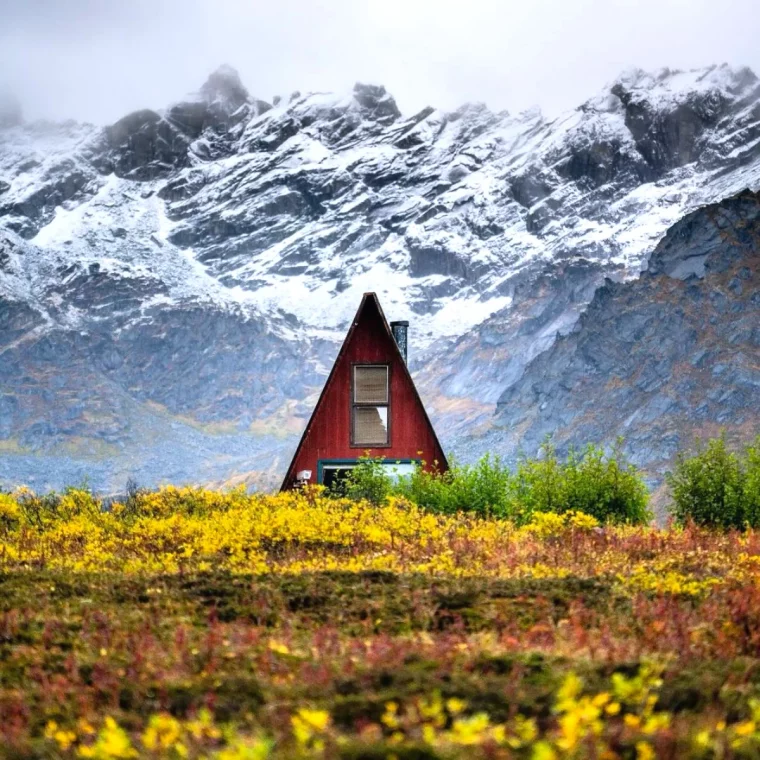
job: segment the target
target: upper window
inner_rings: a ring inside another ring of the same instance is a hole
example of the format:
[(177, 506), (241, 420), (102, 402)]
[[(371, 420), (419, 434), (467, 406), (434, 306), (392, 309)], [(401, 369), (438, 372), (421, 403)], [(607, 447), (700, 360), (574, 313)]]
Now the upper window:
[(353, 368), (352, 428), (352, 444), (358, 446), (387, 446), (389, 442), (388, 417), (389, 401), (389, 369), (387, 365), (358, 365)]

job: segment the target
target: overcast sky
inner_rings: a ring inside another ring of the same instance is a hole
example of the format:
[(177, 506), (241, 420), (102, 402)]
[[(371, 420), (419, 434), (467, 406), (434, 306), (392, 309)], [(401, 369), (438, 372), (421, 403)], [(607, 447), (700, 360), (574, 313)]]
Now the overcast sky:
[(237, 68), (251, 93), (264, 99), (294, 91), (349, 90), (356, 80), (386, 85), (406, 113), (428, 104), (450, 109), (468, 101), (485, 101), (492, 109), (522, 110), (537, 104), (550, 116), (580, 103), (631, 65), (646, 69), (702, 67), (716, 62), (750, 66), (760, 75), (760, 0), (0, 0), (0, 80), (17, 92), (27, 117), (74, 118), (102, 123), (111, 122), (137, 107), (159, 108), (198, 88), (213, 69), (226, 62)]

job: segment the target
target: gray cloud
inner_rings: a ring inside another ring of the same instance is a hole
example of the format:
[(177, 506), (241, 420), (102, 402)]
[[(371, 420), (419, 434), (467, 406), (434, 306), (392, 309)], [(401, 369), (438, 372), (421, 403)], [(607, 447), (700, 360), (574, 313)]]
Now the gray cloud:
[(507, 0), (279, 0), (128, 0), (0, 0), (0, 82), (15, 91), (29, 117), (74, 118), (106, 123), (137, 107), (162, 107), (201, 85), (210, 71), (225, 62), (237, 68), (250, 92), (265, 99), (294, 90), (347, 90), (358, 80), (385, 84), (407, 113), (429, 104), (451, 109), (467, 101), (484, 101), (492, 108), (515, 112), (537, 104), (550, 114), (578, 105), (629, 66), (689, 68), (724, 62), (750, 66), (760, 74), (760, 4), (755, 0)]

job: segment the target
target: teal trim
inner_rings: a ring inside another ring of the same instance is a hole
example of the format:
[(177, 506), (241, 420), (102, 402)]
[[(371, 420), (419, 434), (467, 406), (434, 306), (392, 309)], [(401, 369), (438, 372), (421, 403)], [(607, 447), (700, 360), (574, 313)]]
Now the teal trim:
[[(320, 459), (317, 463), (317, 484), (323, 484), (324, 466), (344, 466), (348, 465), (355, 466), (359, 463), (359, 458), (353, 458), (349, 459)], [(417, 464), (422, 460), (416, 459), (407, 459), (384, 457), (383, 464)]]

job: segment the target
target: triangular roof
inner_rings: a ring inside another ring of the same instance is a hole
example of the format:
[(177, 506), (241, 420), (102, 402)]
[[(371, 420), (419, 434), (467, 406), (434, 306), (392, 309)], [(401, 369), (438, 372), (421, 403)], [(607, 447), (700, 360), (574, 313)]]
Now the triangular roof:
[(313, 423), (318, 414), (339, 367), (342, 359), (363, 316), (368, 307), (372, 304), (377, 310), (384, 330), (390, 340), (391, 350), (395, 356), (413, 391), (414, 397), (422, 411), (424, 418), (441, 453), (443, 469), (449, 469), (445, 454), (436, 434), (409, 370), (391, 330), (375, 292), (365, 292), (336, 358), (330, 373), (299, 442), (284, 478), (281, 488), (285, 488), (293, 479), (294, 474), (293, 469), (301, 451), (309, 435)]

